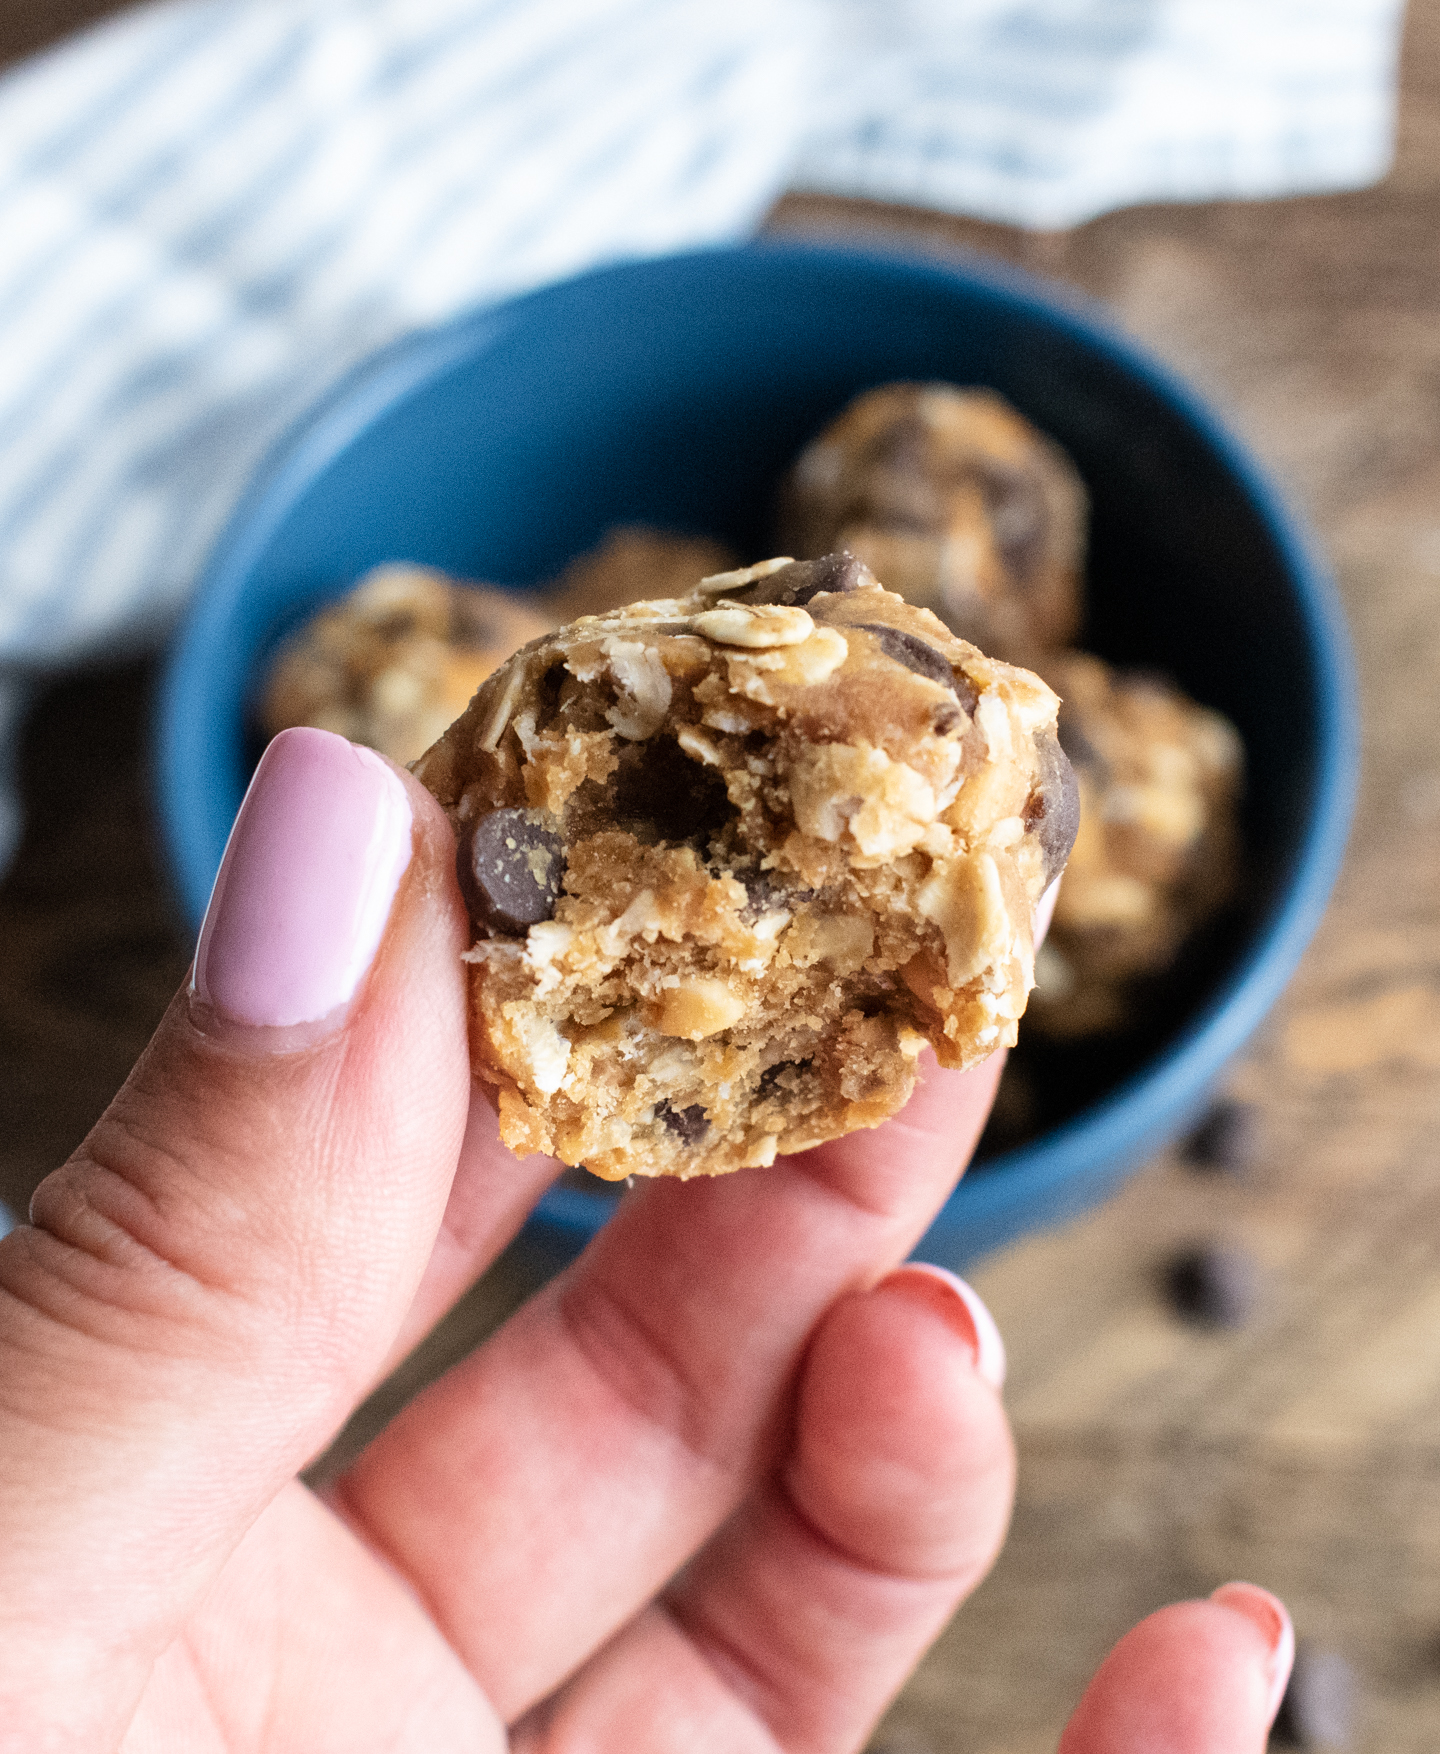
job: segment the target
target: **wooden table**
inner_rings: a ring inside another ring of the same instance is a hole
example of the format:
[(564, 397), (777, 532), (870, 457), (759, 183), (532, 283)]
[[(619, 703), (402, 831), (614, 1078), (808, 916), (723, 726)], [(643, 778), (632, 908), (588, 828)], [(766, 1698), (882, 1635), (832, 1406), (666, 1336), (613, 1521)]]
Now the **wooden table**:
[[(1097, 1215), (994, 1256), (976, 1276), (1008, 1339), (1022, 1481), (1012, 1538), (993, 1576), (957, 1619), (892, 1713), (886, 1734), (935, 1754), (1036, 1754), (1049, 1749), (1085, 1677), (1117, 1633), (1157, 1604), (1243, 1574), (1284, 1594), (1303, 1633), (1346, 1652), (1364, 1683), (1357, 1749), (1416, 1754), (1440, 1744), (1440, 905), (1440, 609), (1440, 0), (1413, 0), (1406, 41), (1397, 168), (1379, 189), (1332, 197), (1127, 210), (1068, 233), (1038, 236), (921, 213), (797, 196), (781, 203), (771, 226), (793, 232), (895, 237), (941, 255), (978, 247), (1070, 282), (1107, 301), (1125, 326), (1183, 371), (1226, 413), (1314, 521), (1334, 559), (1354, 629), (1367, 710), (1364, 788), (1352, 846), (1333, 907), (1292, 988), (1230, 1082), (1261, 1109), (1264, 1151), (1248, 1183), (1198, 1179), (1167, 1156)], [(0, 1197), (21, 1206), (38, 1177), (73, 1146), (126, 1071), (184, 969), (189, 947), (162, 877), (150, 824), (144, 741), (151, 673), (136, 666), (63, 682), (40, 705), (22, 757), (30, 825), (20, 860), (0, 892)], [(1239, 1332), (1212, 1335), (1176, 1324), (1158, 1293), (1158, 1269), (1176, 1246), (1198, 1238), (1243, 1244), (1266, 1274), (1258, 1316)], [(422, 1374), (465, 1348), (525, 1292), (537, 1263), (512, 1253), (452, 1318), (426, 1356), (367, 1413), (371, 1424)], [(107, 5), (30, 6), (0, 5), (0, 60), (40, 44)]]

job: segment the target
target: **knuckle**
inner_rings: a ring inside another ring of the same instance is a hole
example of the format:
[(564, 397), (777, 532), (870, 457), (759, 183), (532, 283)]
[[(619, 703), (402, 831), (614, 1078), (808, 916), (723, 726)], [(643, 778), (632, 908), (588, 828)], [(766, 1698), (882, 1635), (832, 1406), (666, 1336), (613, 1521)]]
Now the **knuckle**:
[(208, 1256), (192, 1242), (193, 1218), (184, 1201), (156, 1197), (155, 1176), (165, 1169), (163, 1149), (135, 1128), (124, 1114), (110, 1111), (81, 1149), (41, 1184), (31, 1203), (31, 1223), (14, 1231), (0, 1250), (0, 1291), (9, 1307), (9, 1337), (51, 1347), (60, 1335), (75, 1343), (104, 1343), (130, 1354), (179, 1356), (244, 1350), (249, 1338), (240, 1300), (226, 1283), (205, 1273)]
[(679, 1446), (696, 1464), (728, 1471), (744, 1468), (754, 1436), (744, 1415), (745, 1399), (727, 1392), (727, 1384), (708, 1369), (701, 1373), (687, 1363), (685, 1343), (648, 1317), (648, 1306), (590, 1274), (573, 1278), (561, 1293), (559, 1311), (571, 1344), (606, 1391), (632, 1414)]

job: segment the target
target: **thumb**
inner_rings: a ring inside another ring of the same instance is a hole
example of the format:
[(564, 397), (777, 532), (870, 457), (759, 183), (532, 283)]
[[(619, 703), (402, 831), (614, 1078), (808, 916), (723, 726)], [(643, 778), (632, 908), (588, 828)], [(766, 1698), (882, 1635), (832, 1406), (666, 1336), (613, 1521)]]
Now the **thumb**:
[[(438, 807), (409, 776), (329, 733), (297, 729), (270, 744), (243, 803), (207, 913), (189, 989), (178, 996), (128, 1082), (77, 1154), (36, 1191), (30, 1220), (0, 1242), (0, 1723), (26, 1725), (47, 1699), (64, 1698), (65, 1746), (99, 1747), (130, 1710), (153, 1661), (251, 1522), (342, 1421), (377, 1369), (414, 1293), (444, 1209), (470, 1098), (460, 951), (465, 943), (450, 831)], [(34, 1738), (7, 1745), (50, 1746), (43, 1714)]]

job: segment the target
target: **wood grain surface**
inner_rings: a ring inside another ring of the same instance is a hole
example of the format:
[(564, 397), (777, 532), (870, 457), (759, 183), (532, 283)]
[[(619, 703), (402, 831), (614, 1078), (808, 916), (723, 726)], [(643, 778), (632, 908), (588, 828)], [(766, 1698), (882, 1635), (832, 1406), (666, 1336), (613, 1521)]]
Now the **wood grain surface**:
[[(1416, 0), (1407, 23), (1398, 163), (1380, 188), (1330, 197), (1126, 210), (1065, 234), (1035, 235), (923, 213), (795, 195), (776, 209), (773, 230), (895, 238), (938, 254), (980, 248), (1084, 288), (1215, 402), (1306, 510), (1333, 557), (1355, 635), (1366, 711), (1363, 794), (1335, 903), (1289, 992), (1230, 1080), (1261, 1114), (1261, 1158), (1247, 1181), (1201, 1178), (1166, 1156), (1098, 1214), (995, 1256), (975, 1276), (1011, 1347), (1010, 1405), (1020, 1441), (1021, 1484), (1013, 1534), (995, 1573), (952, 1626), (892, 1712), (880, 1741), (937, 1754), (1041, 1754), (1112, 1638), (1154, 1605), (1242, 1574), (1285, 1595), (1302, 1634), (1343, 1651), (1359, 1671), (1363, 1699), (1353, 1746), (1367, 1754), (1419, 1754), (1440, 1747), (1440, 537), (1440, 0)], [(184, 969), (189, 952), (154, 849), (145, 744), (152, 671), (140, 666), (65, 680), (43, 698), (21, 757), (30, 824), (19, 861), (0, 891), (0, 1196), (20, 1207), (37, 1179), (75, 1144), (134, 1059)], [(1161, 1270), (1176, 1249), (1199, 1240), (1244, 1247), (1261, 1269), (1258, 1310), (1241, 1330), (1212, 1334), (1177, 1323), (1160, 1293)], [(521, 1298), (544, 1264), (512, 1252), (346, 1438), (353, 1445), (425, 1375), (465, 1349)], [(40, 45), (108, 7), (0, 4), (0, 62)]]

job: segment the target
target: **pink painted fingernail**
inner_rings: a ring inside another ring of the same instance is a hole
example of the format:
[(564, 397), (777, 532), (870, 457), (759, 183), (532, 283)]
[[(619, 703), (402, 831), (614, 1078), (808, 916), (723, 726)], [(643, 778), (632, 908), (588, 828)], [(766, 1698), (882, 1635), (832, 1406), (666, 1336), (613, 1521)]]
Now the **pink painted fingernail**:
[(960, 1277), (931, 1263), (909, 1262), (883, 1280), (883, 1288), (900, 1290), (920, 1298), (943, 1316), (969, 1345), (977, 1374), (998, 1392), (1003, 1386), (1006, 1373), (1005, 1346), (993, 1317), (974, 1289)]
[(376, 754), (325, 731), (300, 728), (281, 732), (265, 750), (234, 824), (201, 928), (192, 977), (192, 995), (230, 1020), (248, 1025), (277, 1027), (319, 1022), (347, 1005), (376, 954), (400, 880), (411, 858), (412, 814), (403, 784)]
[(1278, 1598), (1257, 1586), (1244, 1581), (1231, 1581), (1212, 1591), (1210, 1600), (1243, 1615), (1258, 1627), (1267, 1642), (1269, 1653), (1267, 1674), (1269, 1685), (1267, 1722), (1273, 1722), (1284, 1695), (1294, 1661), (1295, 1647), (1293, 1627), (1285, 1606)]

